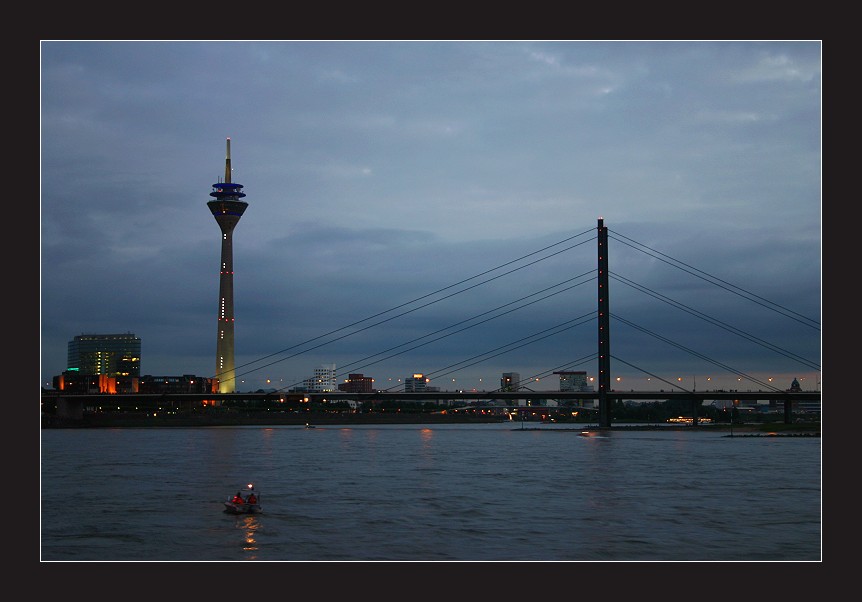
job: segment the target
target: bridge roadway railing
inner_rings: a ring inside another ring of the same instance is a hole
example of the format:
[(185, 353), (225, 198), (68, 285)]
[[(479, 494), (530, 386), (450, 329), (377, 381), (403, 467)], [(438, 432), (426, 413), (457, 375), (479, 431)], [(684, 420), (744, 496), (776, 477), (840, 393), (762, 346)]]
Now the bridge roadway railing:
[[(47, 391), (42, 393), (42, 402), (56, 401), (58, 416), (74, 419), (82, 418), (84, 405), (96, 403), (176, 403), (185, 408), (206, 401), (291, 401), (314, 402), (350, 400), (371, 402), (390, 401), (459, 400), (468, 401), (493, 400), (497, 401), (580, 400), (599, 400), (599, 394), (594, 392), (528, 391), (485, 391), (385, 392), (363, 393), (331, 392), (203, 393), (130, 393), (108, 394), (81, 394)], [(821, 401), (821, 392), (739, 391), (611, 391), (606, 393), (608, 400), (645, 400), (664, 401), (676, 399), (695, 402), (709, 400), (772, 401), (784, 403), (785, 422), (792, 422), (792, 405), (794, 401)]]

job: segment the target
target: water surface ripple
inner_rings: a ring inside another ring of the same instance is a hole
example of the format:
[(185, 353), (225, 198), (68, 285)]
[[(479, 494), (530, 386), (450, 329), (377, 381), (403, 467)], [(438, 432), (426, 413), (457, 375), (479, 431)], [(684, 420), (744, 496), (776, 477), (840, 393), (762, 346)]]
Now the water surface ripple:
[[(372, 425), (307, 429), (295, 426), (249, 427), (50, 429), (41, 432), (41, 560), (46, 561), (821, 561), (821, 449), (819, 437), (732, 437), (704, 430), (640, 431), (617, 429), (591, 438), (550, 424), (532, 430), (506, 424), (458, 425)], [(245, 482), (254, 482), (262, 492), (262, 515), (236, 516), (223, 513), (222, 501)]]

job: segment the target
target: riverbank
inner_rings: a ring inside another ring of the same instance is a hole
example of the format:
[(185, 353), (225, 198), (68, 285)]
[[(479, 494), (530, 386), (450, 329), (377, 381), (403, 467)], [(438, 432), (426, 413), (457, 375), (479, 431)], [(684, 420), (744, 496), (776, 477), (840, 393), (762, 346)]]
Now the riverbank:
[(270, 426), (293, 425), (306, 426), (376, 424), (450, 424), (473, 423), (498, 423), (507, 421), (504, 417), (463, 414), (388, 412), (369, 412), (365, 413), (339, 412), (247, 412), (217, 411), (174, 415), (165, 414), (159, 415), (132, 412), (87, 414), (79, 419), (64, 419), (53, 416), (42, 416), (42, 428), (188, 427), (223, 426)]
[[(342, 426), (388, 424), (483, 424), (510, 422), (506, 417), (464, 413), (398, 412), (367, 412), (363, 413), (343, 412), (274, 412), (204, 411), (179, 415), (165, 414), (157, 415), (133, 412), (109, 412), (86, 414), (81, 419), (64, 419), (48, 415), (42, 417), (42, 428), (113, 428), (267, 426)], [(683, 430), (698, 429), (738, 435), (777, 436), (820, 436), (820, 422), (793, 423), (771, 422), (735, 424), (712, 423), (695, 426), (688, 424), (659, 424), (655, 423), (633, 424), (612, 424), (612, 429), (641, 430)], [(555, 423), (555, 430), (598, 431), (603, 429), (594, 423), (574, 423)], [(513, 428), (542, 429), (542, 422), (529, 421), (525, 423), (512, 422)]]

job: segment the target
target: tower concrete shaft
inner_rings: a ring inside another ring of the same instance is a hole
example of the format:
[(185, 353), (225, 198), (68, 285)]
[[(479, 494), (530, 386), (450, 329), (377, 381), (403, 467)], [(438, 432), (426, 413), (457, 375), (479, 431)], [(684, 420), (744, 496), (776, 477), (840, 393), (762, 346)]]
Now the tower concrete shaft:
[(237, 390), (235, 368), (234, 343), (234, 333), (235, 317), (234, 313), (233, 260), (233, 231), (249, 204), (241, 199), (246, 195), (242, 191), (243, 185), (232, 183), (231, 173), (230, 138), (226, 139), (226, 157), (224, 182), (213, 183), (213, 190), (209, 195), (215, 198), (207, 203), (222, 232), (217, 325), (217, 339), (215, 376), (218, 380), (218, 392), (229, 393)]

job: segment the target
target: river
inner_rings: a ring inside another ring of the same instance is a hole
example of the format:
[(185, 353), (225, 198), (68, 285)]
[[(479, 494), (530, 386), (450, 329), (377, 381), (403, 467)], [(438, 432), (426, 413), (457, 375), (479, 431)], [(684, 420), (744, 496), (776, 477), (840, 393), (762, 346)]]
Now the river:
[[(820, 437), (735, 436), (705, 429), (629, 430), (618, 428), (587, 433), (551, 424), (524, 429), (510, 423), (495, 424), (294, 426), (50, 429), (41, 430), (41, 561), (190, 561), (235, 562), (330, 561), (822, 561), (822, 482)], [(248, 481), (261, 492), (262, 514), (234, 516), (224, 512), (222, 502)]]

